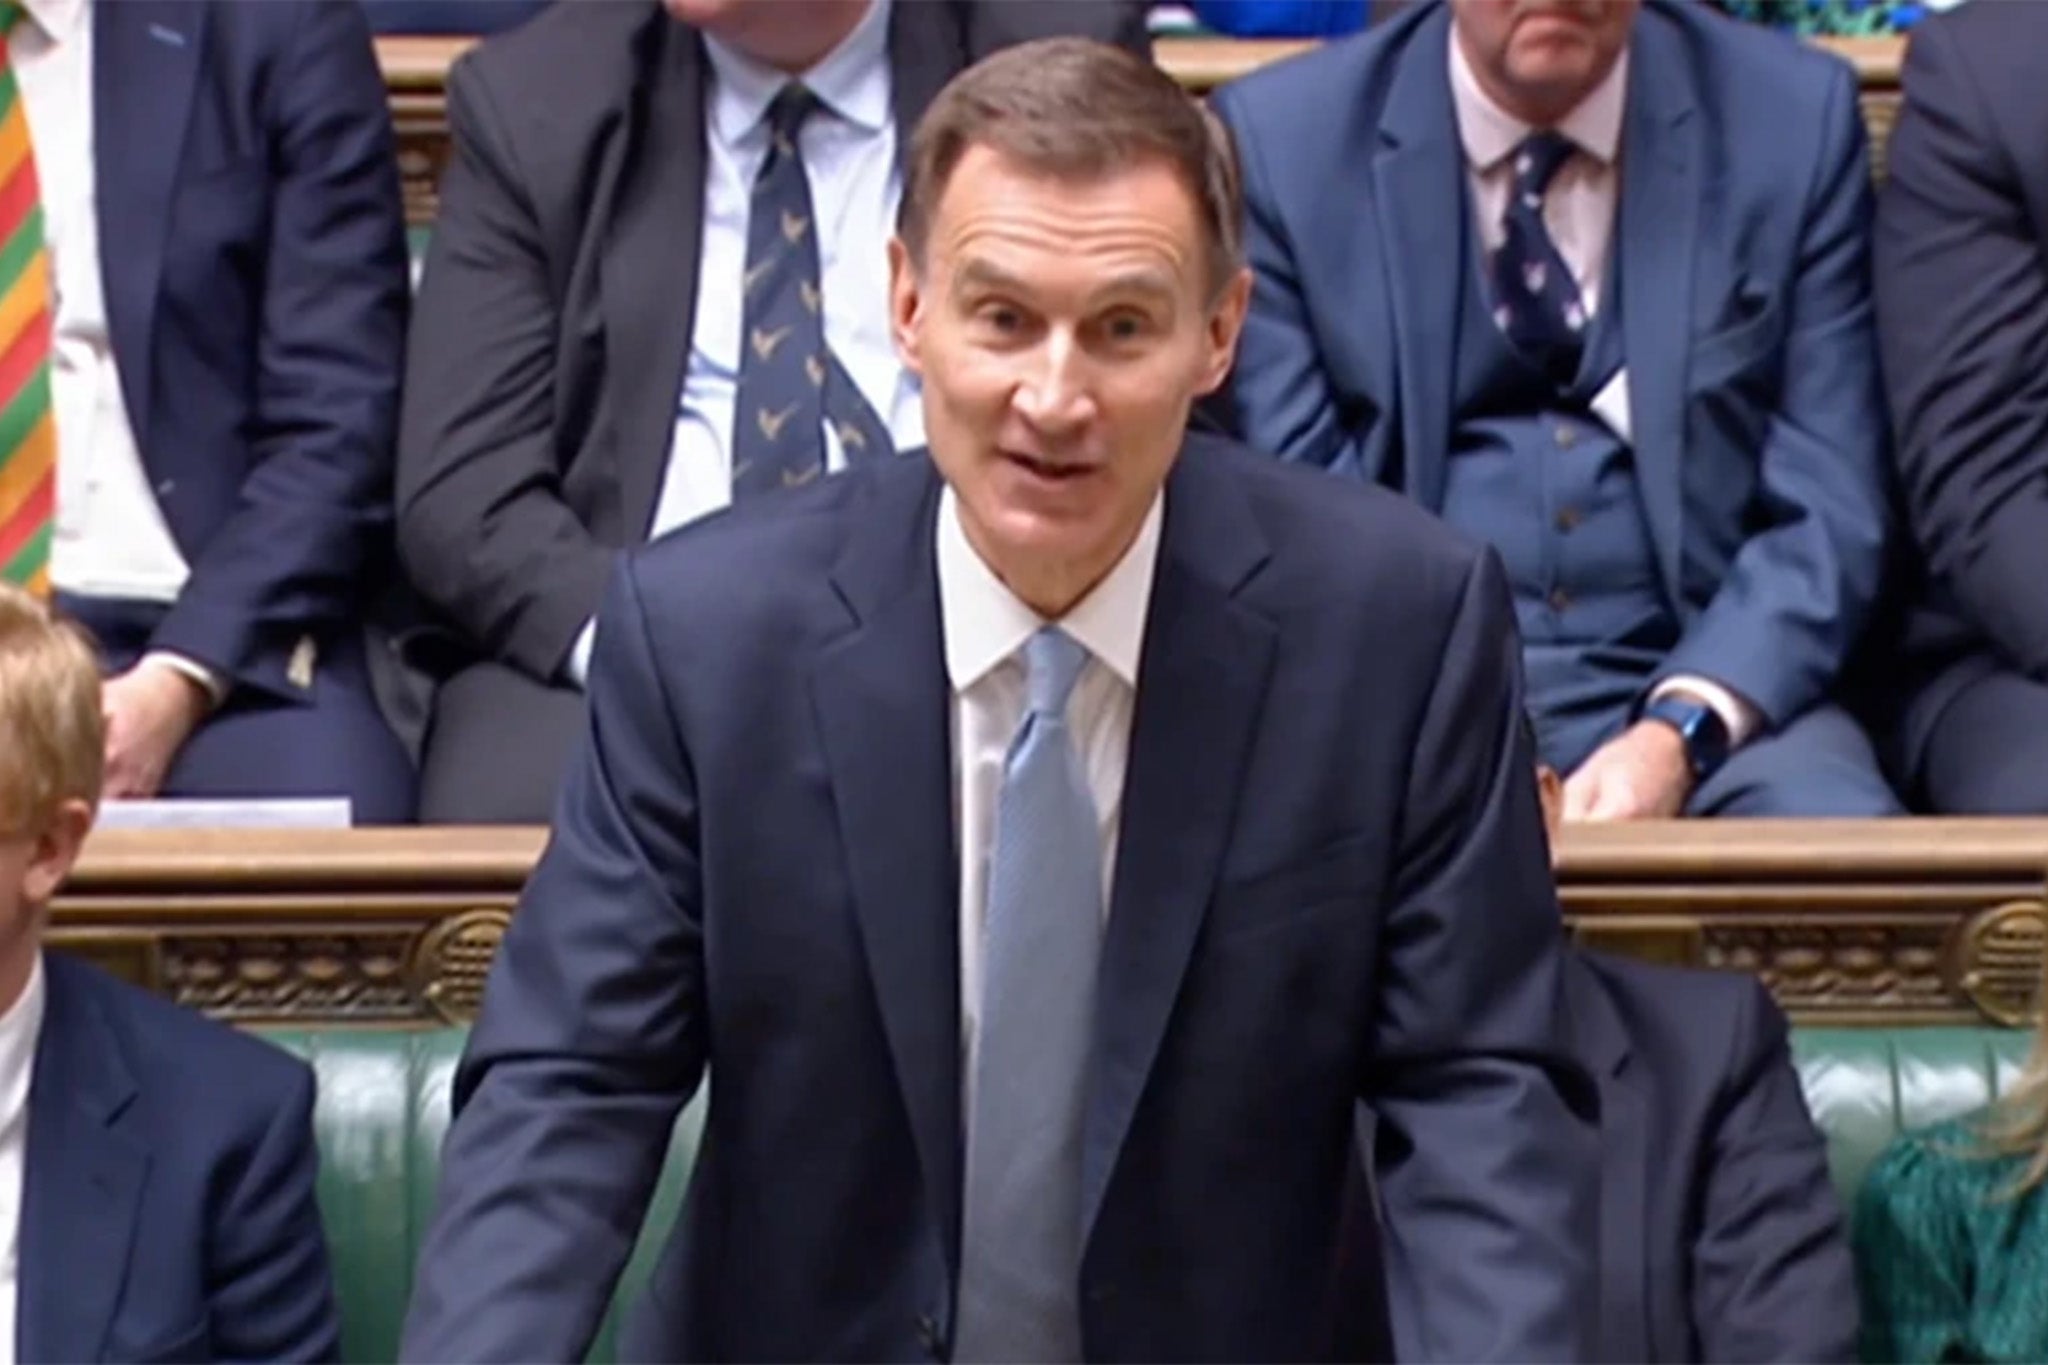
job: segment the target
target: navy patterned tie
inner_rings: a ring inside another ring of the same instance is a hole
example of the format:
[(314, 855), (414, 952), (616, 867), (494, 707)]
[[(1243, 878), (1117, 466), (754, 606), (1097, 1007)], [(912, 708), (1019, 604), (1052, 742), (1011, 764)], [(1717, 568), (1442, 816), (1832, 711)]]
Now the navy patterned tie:
[(1574, 143), (1554, 130), (1529, 135), (1513, 152), (1514, 186), (1502, 220), (1503, 242), (1494, 257), (1495, 320), (1510, 341), (1559, 384), (1569, 384), (1576, 375), (1587, 319), (1583, 301), (1570, 269), (1555, 245), (1543, 218), (1544, 197), (1554, 177), (1576, 149)]
[(780, 90), (767, 113), (771, 143), (752, 187), (743, 293), (743, 330), (733, 437), (733, 500), (810, 482), (826, 468), (824, 422), (830, 419), (849, 463), (894, 453), (887, 429), (826, 344), (817, 229), (797, 135), (820, 104), (815, 94), (793, 82)]

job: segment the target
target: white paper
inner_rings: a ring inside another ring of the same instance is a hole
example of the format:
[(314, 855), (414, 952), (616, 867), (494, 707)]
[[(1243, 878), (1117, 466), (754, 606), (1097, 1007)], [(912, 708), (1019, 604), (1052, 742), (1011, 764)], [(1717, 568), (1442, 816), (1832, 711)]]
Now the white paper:
[(210, 828), (268, 829), (343, 829), (352, 825), (352, 805), (347, 797), (231, 800), (227, 799), (171, 798), (148, 800), (112, 800), (102, 804), (96, 825), (110, 829), (187, 829)]

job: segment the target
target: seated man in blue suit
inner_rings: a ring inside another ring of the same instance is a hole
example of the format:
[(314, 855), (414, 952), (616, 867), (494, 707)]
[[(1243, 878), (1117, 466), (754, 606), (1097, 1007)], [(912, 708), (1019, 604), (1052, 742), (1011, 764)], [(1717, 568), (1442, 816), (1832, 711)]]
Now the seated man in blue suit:
[(313, 1361), (337, 1357), (338, 1331), (326, 1246), (315, 1198), (314, 1083), (309, 1069), (276, 1049), (41, 947), (38, 941), (50, 901), (70, 870), (94, 817), (103, 766), (101, 692), (93, 646), (22, 590), (0, 583), (0, 1268), (0, 1357), (12, 1361)]
[(1020, 1361), (1355, 1359), (1368, 1318), (1342, 1244), (1358, 1100), (1376, 1109), (1394, 1336), (1401, 1360), (1581, 1360), (1591, 1340), (1592, 1150), (1586, 1077), (1568, 1061), (1557, 982), (1560, 933), (1525, 740), (1511, 608), (1498, 563), (1400, 500), (1185, 433), (1191, 403), (1225, 378), (1249, 293), (1234, 165), (1212, 123), (1157, 66), (1120, 49), (1069, 37), (1016, 46), (956, 76), (918, 125), (891, 262), (895, 344), (919, 377), (928, 452), (860, 467), (706, 519), (625, 556), (600, 609), (586, 723), (548, 846), (503, 943), (466, 1056), (401, 1353), (410, 1361), (580, 1359), (636, 1236), (678, 1112), (710, 1074), (705, 1137), (688, 1204), (621, 1339), (624, 1358)]
[(1853, 73), (1833, 58), (1687, 3), (1449, 1), (1248, 77), (1216, 98), (1243, 158), (1256, 289), (1228, 409), (1247, 440), (1291, 458), (1399, 489), (1503, 555), (1513, 590), (1542, 755), (1564, 773), (1567, 819), (1636, 819), (1681, 814), (1870, 816), (1897, 810), (1866, 737), (1829, 696), (1878, 594), (1888, 529), (1883, 417), (1868, 296), (1869, 177)]
[(107, 671), (107, 796), (345, 796), (362, 822), (406, 820), (413, 804), (410, 765), (370, 694), (362, 632), (366, 578), (388, 553), (392, 458), (407, 291), (402, 209), (385, 91), (360, 9), (352, 0), (28, 0), (6, 10), (7, 118), (25, 117), (25, 140), (7, 140), (8, 191), (35, 209), (8, 238), (7, 285), (43, 280), (50, 306), (1, 312), (0, 505), (10, 484), (38, 489), (23, 515), (36, 523), (0, 574), (54, 594), (98, 639)]

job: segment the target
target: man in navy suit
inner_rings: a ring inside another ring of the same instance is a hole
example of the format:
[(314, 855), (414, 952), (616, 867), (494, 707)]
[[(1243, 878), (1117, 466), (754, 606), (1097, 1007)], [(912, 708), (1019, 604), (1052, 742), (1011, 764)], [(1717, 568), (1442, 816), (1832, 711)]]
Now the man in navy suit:
[(1905, 65), (1906, 100), (1888, 147), (1889, 173), (1877, 214), (1875, 296), (1887, 386), (1898, 437), (1896, 453), (1914, 545), (1924, 556), (1919, 609), (1904, 620), (1905, 669), (1894, 655), (1872, 685), (1882, 727), (1890, 731), (1901, 787), (1916, 804), (1944, 814), (2048, 815), (2048, 416), (2048, 104), (2041, 92), (2041, 53), (2048, 48), (2048, 8), (2034, 5), (1972, 5), (1930, 18), (1914, 30)]
[(94, 817), (104, 756), (98, 664), (91, 644), (20, 590), (0, 583), (0, 1359), (25, 1361), (331, 1361), (339, 1348), (326, 1245), (315, 1198), (314, 1083), (308, 1067), (276, 1049), (39, 946), (48, 904), (72, 866)]
[(6, 35), (7, 55), (28, 121), (55, 302), (47, 377), (56, 438), (55, 501), (47, 573), (62, 604), (97, 635), (108, 672), (108, 796), (346, 796), (361, 821), (406, 820), (413, 804), (410, 766), (370, 695), (362, 638), (366, 579), (388, 552), (391, 466), (407, 292), (402, 210), (386, 96), (360, 9), (348, 0), (26, 0)]
[[(1577, 947), (1565, 957), (1563, 979), (1577, 1051), (1599, 1086), (1601, 1131), (1600, 1328), (1591, 1360), (1627, 1365), (1649, 1362), (1847, 1362), (1857, 1359), (1858, 1301), (1840, 1201), (1830, 1180), (1825, 1139), (1811, 1118), (1791, 1055), (1786, 1016), (1761, 982), (1747, 973), (1668, 967)], [(1547, 825), (1554, 841), (1562, 810), (1562, 784), (1555, 770), (1543, 765), (1537, 775)]]
[(1887, 533), (1884, 424), (1868, 298), (1869, 175), (1853, 73), (1833, 58), (1687, 3), (1623, 0), (1449, 0), (1245, 79), (1215, 99), (1243, 157), (1256, 288), (1229, 407), (1244, 437), (1287, 457), (1400, 490), (1503, 555), (1525, 644), (1530, 696), (1543, 756), (1565, 774), (1567, 819), (1632, 819), (1691, 814), (1873, 816), (1897, 809), (1866, 737), (1829, 696), (1877, 596)]
[(1592, 1360), (1622, 1363), (1713, 1361), (1847, 1362), (1856, 1360), (1858, 1316), (1854, 1274), (1839, 1200), (1830, 1179), (1824, 1138), (1811, 1119), (1790, 1054), (1785, 1016), (1759, 981), (1745, 974), (1670, 967), (1581, 950), (1568, 956), (1564, 978), (1579, 1054), (1599, 1085), (1601, 1118), (1600, 1328)]
[(401, 1354), (416, 1361), (576, 1358), (589, 1342), (638, 1229), (677, 1114), (709, 1072), (713, 1085), (691, 1198), (622, 1340), (628, 1358), (1042, 1360), (1347, 1358), (1370, 1285), (1341, 1254), (1357, 1101), (1376, 1110), (1394, 1335), (1403, 1360), (1579, 1360), (1592, 1333), (1590, 1087), (1567, 1059), (1557, 975), (1560, 935), (1520, 716), (1516, 639), (1500, 565), (1404, 503), (1185, 432), (1190, 405), (1225, 377), (1248, 295), (1234, 165), (1210, 121), (1156, 66), (1109, 46), (1068, 38), (1021, 45), (957, 76), (919, 125), (891, 269), (896, 344), (921, 378), (929, 456), (877, 462), (700, 523), (626, 556), (600, 609), (588, 724), (545, 852), (500, 952), (465, 1060)]

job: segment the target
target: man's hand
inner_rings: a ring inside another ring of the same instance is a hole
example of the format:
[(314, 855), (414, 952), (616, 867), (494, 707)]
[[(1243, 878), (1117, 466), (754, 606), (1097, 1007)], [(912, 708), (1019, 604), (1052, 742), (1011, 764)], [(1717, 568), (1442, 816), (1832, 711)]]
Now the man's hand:
[(211, 707), (211, 698), (197, 681), (161, 661), (145, 659), (129, 670), (105, 681), (103, 688), (103, 711), (106, 722), (106, 766), (104, 795), (110, 799), (143, 799), (155, 796), (172, 760)]
[(1564, 787), (1564, 818), (1568, 821), (1614, 821), (1671, 818), (1680, 814), (1693, 786), (1691, 766), (1679, 731), (1660, 721), (1644, 719), (1600, 747), (1566, 780)]

